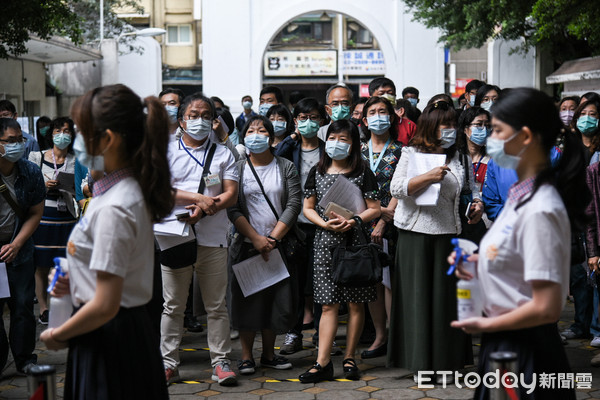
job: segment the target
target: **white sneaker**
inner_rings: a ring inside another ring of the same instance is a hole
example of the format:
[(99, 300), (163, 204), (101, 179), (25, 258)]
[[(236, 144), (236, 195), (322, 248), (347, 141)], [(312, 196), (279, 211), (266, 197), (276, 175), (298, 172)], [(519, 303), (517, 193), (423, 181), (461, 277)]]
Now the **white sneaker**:
[(230, 332), (230, 338), (231, 340), (235, 340), (239, 338), (239, 331), (237, 330), (231, 329)]
[(600, 336), (594, 336), (590, 343), (590, 346), (600, 348)]

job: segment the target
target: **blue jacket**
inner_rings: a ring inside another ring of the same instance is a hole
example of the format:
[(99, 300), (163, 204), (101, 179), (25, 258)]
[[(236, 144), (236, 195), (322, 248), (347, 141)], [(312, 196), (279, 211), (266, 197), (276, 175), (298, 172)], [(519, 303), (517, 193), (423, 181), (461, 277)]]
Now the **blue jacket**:
[[(294, 140), (291, 136), (287, 136), (276, 148), (275, 151), (275, 155), (285, 158), (293, 162), (299, 173), (300, 171), (300, 164), (301, 144), (301, 140)], [(325, 148), (325, 143), (319, 139), (319, 151), (321, 157)]]

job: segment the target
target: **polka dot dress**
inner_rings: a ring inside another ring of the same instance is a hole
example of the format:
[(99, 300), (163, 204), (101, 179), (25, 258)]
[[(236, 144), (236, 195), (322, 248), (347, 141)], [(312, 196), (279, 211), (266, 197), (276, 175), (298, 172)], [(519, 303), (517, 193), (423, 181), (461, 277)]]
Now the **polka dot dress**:
[[(314, 302), (321, 304), (336, 304), (348, 302), (359, 303), (370, 302), (376, 300), (376, 291), (375, 286), (362, 288), (351, 288), (338, 286), (333, 282), (331, 263), (332, 259), (331, 248), (346, 240), (347, 233), (339, 233), (330, 231), (317, 227), (314, 243), (314, 273), (313, 277), (314, 295)], [(307, 198), (316, 194), (318, 203), (336, 180), (338, 176), (337, 174), (321, 174), (314, 169), (310, 172), (314, 175), (315, 189), (305, 187), (305, 194)], [(363, 186), (364, 173), (359, 176), (348, 179), (362, 189), (364, 198), (377, 200), (377, 190), (365, 191)], [(324, 209), (317, 204), (315, 208), (317, 212), (326, 222), (330, 219), (324, 215)], [(359, 240), (355, 230), (353, 230), (353, 244), (359, 244)]]

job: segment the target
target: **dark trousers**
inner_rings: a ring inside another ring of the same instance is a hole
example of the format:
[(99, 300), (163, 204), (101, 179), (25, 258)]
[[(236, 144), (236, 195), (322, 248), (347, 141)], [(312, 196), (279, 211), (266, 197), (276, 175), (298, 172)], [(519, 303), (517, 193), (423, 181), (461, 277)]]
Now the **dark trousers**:
[(20, 264), (7, 264), (7, 274), (11, 297), (0, 299), (0, 310), (4, 310), (5, 305), (8, 305), (10, 312), (10, 329), (8, 338), (4, 326), (3, 319), (0, 319), (0, 370), (5, 366), (8, 356), (9, 344), (18, 370), (22, 370), (24, 366), (37, 361), (37, 356), (33, 354), (35, 346), (36, 324), (33, 309), (33, 301), (35, 294), (34, 268), (33, 256), (29, 260)]
[(306, 257), (301, 260), (297, 263), (297, 267), (299, 294), (296, 321), (290, 332), (302, 337), (302, 329), (304, 316), (305, 296), (312, 296), (313, 290), (313, 272), (314, 250), (314, 240), (316, 229), (316, 225), (300, 223), (299, 226), (306, 236), (305, 240), (306, 248)]
[(571, 326), (570, 329), (577, 334), (584, 335), (586, 338), (590, 333), (590, 326), (592, 319), (592, 302), (593, 294), (592, 287), (588, 284), (587, 273), (587, 264), (576, 264), (571, 266), (570, 271), (570, 292), (573, 297), (575, 309), (574, 322)]

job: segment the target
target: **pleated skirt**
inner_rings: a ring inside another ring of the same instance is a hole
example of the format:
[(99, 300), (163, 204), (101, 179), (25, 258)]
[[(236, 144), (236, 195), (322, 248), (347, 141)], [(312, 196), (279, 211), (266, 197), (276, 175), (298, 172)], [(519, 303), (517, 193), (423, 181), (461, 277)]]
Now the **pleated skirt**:
[(58, 211), (57, 207), (45, 206), (41, 222), (33, 235), (33, 240), (35, 245), (34, 256), (34, 262), (36, 267), (41, 267), (50, 268), (54, 266), (53, 258), (58, 257), (66, 257), (66, 246), (71, 232), (78, 221), (68, 211), (64, 212)]

